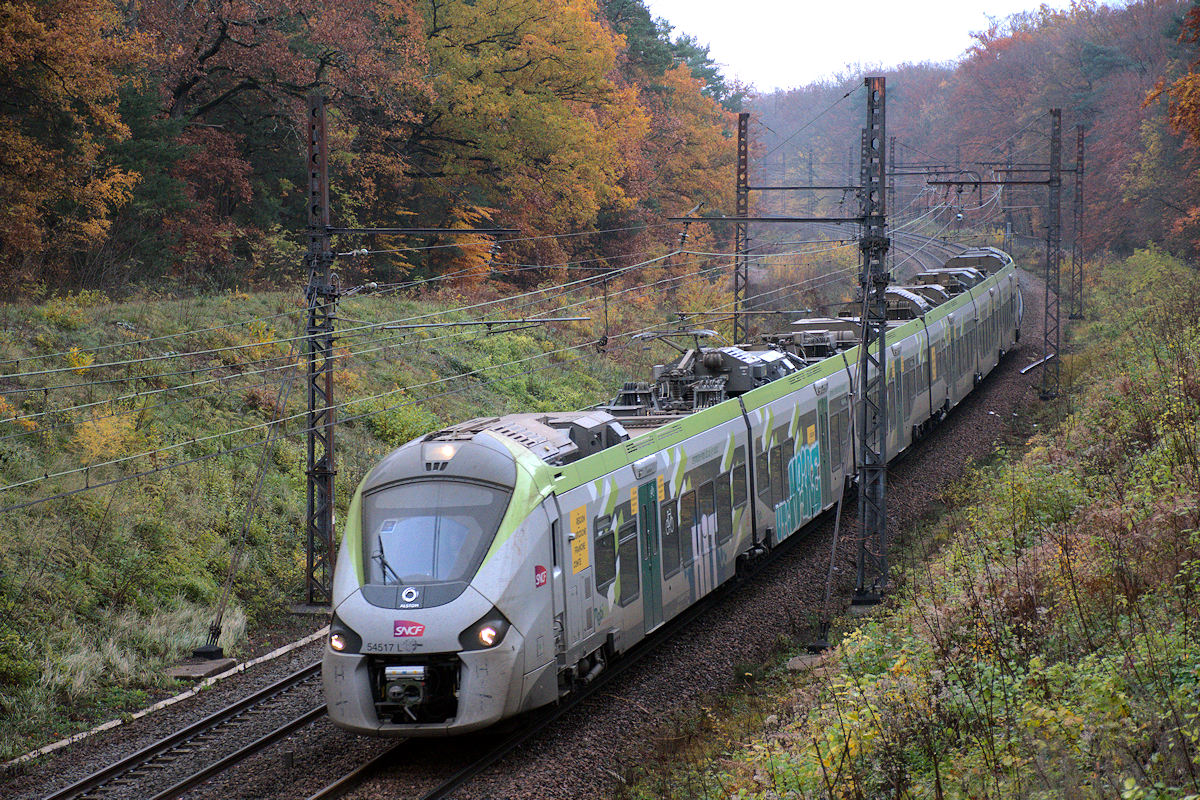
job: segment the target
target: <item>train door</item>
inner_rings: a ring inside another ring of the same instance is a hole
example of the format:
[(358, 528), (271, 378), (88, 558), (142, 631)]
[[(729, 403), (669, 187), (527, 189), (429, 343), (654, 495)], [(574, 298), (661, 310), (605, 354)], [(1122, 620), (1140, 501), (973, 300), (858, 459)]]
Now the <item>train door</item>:
[(818, 431), (817, 435), (819, 446), (818, 450), (821, 476), (821, 504), (823, 508), (832, 502), (832, 483), (830, 445), (829, 404), (827, 394), (818, 398)]
[(648, 633), (663, 622), (662, 595), (662, 573), (658, 526), (658, 490), (656, 481), (650, 481), (638, 487), (639, 525), (641, 533), (641, 573), (643, 592), (644, 631)]

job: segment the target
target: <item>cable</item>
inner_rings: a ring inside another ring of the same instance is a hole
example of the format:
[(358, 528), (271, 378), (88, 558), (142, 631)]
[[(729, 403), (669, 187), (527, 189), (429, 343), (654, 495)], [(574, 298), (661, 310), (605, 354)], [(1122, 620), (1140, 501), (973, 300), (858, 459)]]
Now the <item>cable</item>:
[(266, 321), (288, 316), (294, 313), (304, 314), (304, 310), (297, 310), (268, 315), (206, 328), (191, 330), (144, 339), (100, 345), (86, 349), (60, 351), (46, 354), (32, 354), (19, 358), (0, 361), (0, 366), (16, 363), (23, 361), (48, 359), (70, 355), (74, 352), (93, 354), (119, 347), (126, 347), (143, 346), (150, 343), (222, 330), (242, 326), (247, 326), (252, 322)]
[(841, 97), (795, 131), (781, 142), (760, 157), (764, 160), (797, 136), (800, 133), (818, 121), (835, 108), (863, 87), (860, 85), (845, 93)]
[[(182, 386), (159, 388), (72, 406), (55, 408), (8, 418), (0, 422), (15, 422), (30, 421), (57, 414), (62, 414), (144, 398), (154, 395), (214, 384), (224, 384), (241, 378), (292, 368), (296, 359), (288, 354), (251, 362), (240, 362), (240, 366), (281, 360), (287, 362), (278, 366), (190, 383)], [(127, 412), (115, 411), (109, 414), (93, 415), (88, 420), (68, 421), (0, 437), (0, 441), (30, 435), (71, 425), (80, 424), (121, 415)], [(219, 391), (143, 407), (141, 411), (172, 406), (187, 402), (195, 402), (231, 392), (232, 386)], [(335, 353), (330, 357), (331, 361), (354, 358), (392, 346), (386, 344), (379, 347), (356, 351), (352, 349), (343, 354)], [(611, 295), (616, 296), (645, 287), (652, 287), (686, 278), (686, 276), (677, 276), (650, 283), (636, 285)], [(147, 380), (167, 374), (186, 374), (220, 368), (219, 366), (197, 370), (186, 370), (179, 373), (159, 373), (155, 375), (117, 379), (121, 382)], [(397, 334), (392, 336), (376, 339), (371, 343), (402, 340), (406, 334)], [(422, 340), (421, 344), (426, 345), (444, 338), (468, 335), (460, 333)], [(593, 302), (598, 302), (600, 298), (590, 298), (562, 308), (567, 309)], [(517, 306), (515, 310), (557, 298), (552, 297), (534, 300), (522, 306)], [(273, 384), (273, 380), (241, 388), (247, 390)], [(89, 382), (80, 386), (94, 386), (98, 382)], [(293, 343), (299, 339), (308, 337), (295, 337)], [(367, 335), (360, 332), (354, 336)], [(353, 338), (353, 336), (343, 336), (341, 338)]]
[[(516, 238), (506, 238), (498, 241), (503, 244), (519, 242), (538, 241), (553, 239), (571, 238), (580, 236), (597, 235), (608, 233), (642, 230), (672, 225), (674, 223), (649, 223), (642, 225), (593, 231), (584, 231), (568, 233)], [(385, 254), (435, 249), (460, 246), (456, 244), (448, 244), (423, 247), (401, 248), (374, 250), (368, 250), (366, 254)]]
[[(12, 379), (34, 377), (81, 370), (93, 370), (110, 367), (129, 366), (154, 361), (215, 354), (264, 346), (265, 342), (256, 342), (195, 351), (150, 356), (140, 359), (130, 359), (83, 366), (72, 366), (20, 373), (0, 374), (0, 379)], [(447, 310), (384, 322), (362, 325), (343, 330), (343, 334), (361, 329), (375, 328), (424, 319), (442, 314), (473, 310), (506, 302), (544, 291), (540, 289), (522, 294)], [(0, 395), (6, 394), (48, 391), (53, 389), (72, 388), (113, 381), (94, 382), (54, 386), (5, 389), (0, 390)], [(620, 268), (608, 274), (607, 278), (669, 258), (683, 251), (672, 252), (626, 267)], [(560, 285), (564, 287), (585, 284), (598, 280), (594, 275)], [(270, 344), (284, 344), (295, 340), (307, 338), (306, 334), (297, 337), (273, 340)], [(137, 376), (141, 378), (173, 375), (202, 370), (185, 370), (174, 373), (164, 373), (153, 376)], [(226, 365), (220, 365), (206, 369), (218, 369)], [(127, 378), (116, 381), (131, 380)]]
[[(42, 477), (0, 487), (0, 493), (30, 485), (40, 481), (83, 473), (86, 477), (92, 470), (121, 464), (185, 447), (261, 429), (267, 426), (286, 422), (308, 415), (306, 411), (266, 422), (197, 438), (149, 451), (57, 473), (45, 473)], [(383, 398), (414, 389), (437, 385), (462, 378), (476, 375), (506, 366), (516, 365), (578, 349), (593, 346), (594, 342), (590, 341), (496, 365), (492, 365), (465, 373), (407, 387), (403, 387), (334, 405), (330, 409), (337, 410), (355, 404)], [(85, 487), (30, 501), (0, 508), (0, 512), (16, 510), (74, 494), (93, 488), (99, 488), (119, 482), (157, 473), (176, 466), (182, 466), (225, 454), (235, 453), (263, 442), (259, 441), (242, 446), (228, 449), (94, 484), (87, 480)], [(407, 402), (342, 419), (343, 423), (386, 411), (415, 401)], [(667, 323), (645, 327), (639, 331), (617, 334), (612, 338), (621, 338), (656, 329)], [(471, 387), (464, 387), (445, 394), (463, 391)], [(714, 308), (724, 308), (730, 304), (726, 303)], [(306, 432), (311, 429), (305, 429), (296, 433)], [(698, 274), (697, 279), (706, 277)]]
[[(248, 325), (253, 322), (273, 320), (304, 311), (287, 311), (219, 325), (125, 342), (117, 342), (88, 348), (79, 352), (94, 354), (116, 348), (142, 346), (157, 342), (183, 337), (218, 331)], [(562, 238), (650, 229), (670, 226), (674, 223), (646, 223), (648, 224), (590, 231), (584, 231), (523, 238), (498, 240), (502, 243)], [(71, 355), (72, 349), (42, 354), (32, 354), (15, 359), (0, 360), (0, 366), (32, 360), (43, 360)], [(437, 280), (444, 280), (456, 275), (468, 274), (470, 270), (466, 269), (458, 272), (397, 285), (404, 286), (413, 286)], [(457, 247), (457, 244), (424, 247), (406, 248), (406, 250), (423, 250), (444, 247)], [(367, 251), (373, 253), (399, 252), (399, 250)], [(17, 377), (17, 374), (0, 377)], [(188, 302), (194, 302), (195, 298), (189, 298)]]

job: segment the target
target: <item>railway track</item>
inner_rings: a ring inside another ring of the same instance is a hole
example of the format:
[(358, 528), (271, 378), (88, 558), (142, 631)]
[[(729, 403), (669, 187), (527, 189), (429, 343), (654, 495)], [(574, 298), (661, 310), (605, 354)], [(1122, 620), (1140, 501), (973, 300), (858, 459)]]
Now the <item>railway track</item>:
[[(325, 715), (325, 705), (306, 703), (308, 709), (298, 715), (287, 712), (287, 706), (296, 704), (300, 693), (314, 689), (321, 665), (314, 663), (96, 772), (47, 796), (45, 800), (131, 796), (161, 800), (176, 798)], [(223, 756), (213, 752), (218, 733), (235, 744), (226, 746)], [(271, 726), (267, 734), (257, 734), (264, 724)], [(268, 716), (284, 719), (280, 724), (271, 725), (276, 719), (266, 720)]]

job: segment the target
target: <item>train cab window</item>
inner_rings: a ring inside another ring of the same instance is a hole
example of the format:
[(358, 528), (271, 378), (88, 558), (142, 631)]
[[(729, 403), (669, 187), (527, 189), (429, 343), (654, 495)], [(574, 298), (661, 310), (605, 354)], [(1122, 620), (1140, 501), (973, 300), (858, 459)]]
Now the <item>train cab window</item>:
[(718, 521), (713, 518), (716, 514), (715, 485), (713, 480), (702, 485), (698, 491), (699, 509), (700, 519), (702, 523), (706, 522), (709, 530), (713, 530), (717, 526), (713, 523)]
[(783, 474), (782, 446), (778, 445), (770, 450), (770, 466), (772, 507), (783, 501), (785, 497), (785, 486)]
[(759, 499), (764, 503), (768, 505), (772, 505), (771, 498), (771, 481), (769, 467), (769, 454), (765, 452), (757, 454), (755, 461), (755, 480)]
[[(731, 482), (734, 478), (734, 474), (723, 474), (718, 477), (715, 483), (716, 491), (717, 537), (718, 543), (723, 545), (731, 539), (733, 534), (733, 511)], [(737, 464), (734, 468), (736, 474)], [(744, 476), (743, 478), (743, 491), (744, 489)]]
[[(595, 573), (596, 589), (598, 593), (604, 594), (608, 588), (615, 581), (617, 569), (617, 537), (615, 531), (610, 528), (611, 520), (607, 517), (597, 520), (596, 531), (597, 535), (594, 543), (595, 553)], [(599, 524), (603, 521), (604, 525)]]
[(416, 584), (469, 581), (478, 568), (498, 529), (509, 498), (508, 493), (490, 486), (453, 480), (423, 480), (394, 485), (363, 495), (362, 530), (367, 584)]
[(625, 606), (637, 599), (640, 593), (640, 566), (638, 548), (637, 526), (636, 522), (631, 522), (621, 528), (619, 532), (619, 550), (620, 591), (618, 601), (619, 605)]
[(734, 508), (739, 508), (743, 507), (747, 499), (747, 486), (746, 465), (744, 460), (739, 460), (733, 465), (730, 476), (731, 480), (732, 502)]

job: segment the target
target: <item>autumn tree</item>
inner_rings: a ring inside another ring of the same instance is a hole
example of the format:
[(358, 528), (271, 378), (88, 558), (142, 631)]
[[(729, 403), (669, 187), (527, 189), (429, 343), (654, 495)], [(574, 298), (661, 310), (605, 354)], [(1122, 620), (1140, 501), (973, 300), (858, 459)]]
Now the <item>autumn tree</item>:
[(166, 196), (148, 195), (124, 233), (153, 230), (170, 243), (175, 272), (192, 268), (209, 271), (227, 267), (236, 259), (259, 275), (274, 274), (295, 264), (294, 251), (281, 246), (303, 223), (304, 97), (315, 90), (328, 95), (340, 111), (334, 148), (342, 183), (354, 183), (356, 191), (338, 199), (343, 216), (369, 215), (394, 202), (403, 182), (403, 159), (387, 146), (387, 139), (411, 120), (409, 110), (425, 90), (422, 78), (424, 59), (415, 18), (405, 0), (351, 0), (341, 3), (223, 0), (188, 4), (151, 0), (129, 7), (128, 25), (157, 42), (155, 57), (145, 78), (145, 90), (156, 99), (153, 109), (132, 95), (124, 109), (141, 123), (147, 139), (172, 157), (139, 165), (156, 179), (147, 188), (166, 191)]
[[(1172, 219), (1171, 232), (1190, 255), (1200, 255), (1200, 160), (1200, 6), (1193, 4), (1184, 17), (1179, 28), (1178, 41), (1186, 50), (1172, 65), (1172, 75), (1162, 78), (1148, 95), (1144, 104), (1153, 106), (1165, 101), (1167, 123), (1173, 132), (1183, 139), (1178, 147), (1164, 126), (1147, 125), (1142, 132), (1144, 148), (1138, 169), (1132, 175), (1131, 192), (1161, 204)], [(1164, 173), (1180, 176), (1178, 181), (1160, 181), (1154, 179)]]
[[(422, 4), (433, 91), (406, 135), (394, 143), (408, 163), (421, 195), (412, 207), (422, 220), (435, 221), (454, 217), (457, 209), (471, 207), (492, 222), (516, 225), (531, 235), (591, 227), (601, 210), (629, 203), (621, 184), (628, 154), (646, 134), (647, 121), (632, 92), (609, 79), (620, 42), (597, 17), (595, 4), (587, 0), (427, 0)], [(559, 242), (547, 239), (532, 243), (519, 252), (551, 262), (564, 260), (568, 252)]]
[[(601, 7), (608, 23), (626, 42), (618, 63), (618, 79), (633, 92), (649, 119), (649, 134), (630, 155), (625, 185), (627, 194), (638, 199), (636, 206), (606, 214), (605, 228), (630, 229), (637, 220), (659, 221), (662, 216), (681, 214), (700, 204), (706, 214), (732, 213), (736, 149), (736, 119), (730, 112), (741, 100), (740, 88), (729, 85), (708, 56), (708, 49), (686, 35), (671, 40), (671, 26), (663, 20), (654, 20), (642, 0), (606, 0)], [(654, 240), (662, 241), (662, 232), (630, 231), (607, 240), (613, 252), (646, 252)], [(713, 232), (705, 226), (692, 226), (693, 243), (729, 247), (728, 230)], [(720, 245), (713, 242), (714, 233), (724, 239)]]
[(121, 73), (136, 66), (142, 57), (143, 39), (124, 30), (111, 5), (103, 0), (5, 0), (0, 15), (0, 233), (8, 290), (13, 291), (26, 279), (60, 280), (65, 277), (65, 256), (101, 242), (109, 230), (113, 212), (127, 202), (139, 176), (111, 162), (105, 148), (128, 137), (129, 131), (116, 112)]

